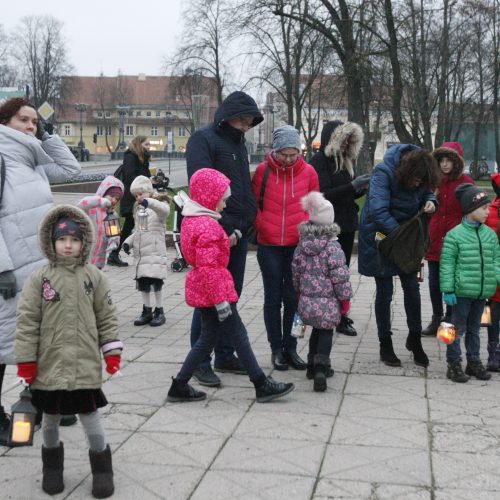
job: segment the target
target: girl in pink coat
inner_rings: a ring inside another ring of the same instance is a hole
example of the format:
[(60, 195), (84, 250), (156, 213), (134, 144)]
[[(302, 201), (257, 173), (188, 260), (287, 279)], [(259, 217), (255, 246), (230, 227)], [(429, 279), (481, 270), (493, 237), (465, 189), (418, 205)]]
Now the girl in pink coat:
[(201, 361), (213, 349), (219, 332), (229, 338), (255, 387), (257, 402), (267, 402), (287, 394), (295, 388), (293, 383), (278, 383), (264, 374), (257, 361), (250, 345), (246, 329), (239, 316), (236, 306), (238, 299), (233, 279), (227, 268), (230, 254), (229, 238), (218, 221), (231, 193), (229, 178), (214, 169), (203, 168), (194, 173), (190, 181), (190, 199), (185, 205), (182, 213), (184, 217), (181, 228), (181, 245), (185, 259), (192, 268), (187, 275), (185, 293), (187, 305), (201, 309), (202, 328), (201, 335), (189, 353), (176, 377), (172, 379), (172, 384), (168, 392), (167, 400), (172, 402), (204, 400), (207, 394), (194, 389), (188, 382)]

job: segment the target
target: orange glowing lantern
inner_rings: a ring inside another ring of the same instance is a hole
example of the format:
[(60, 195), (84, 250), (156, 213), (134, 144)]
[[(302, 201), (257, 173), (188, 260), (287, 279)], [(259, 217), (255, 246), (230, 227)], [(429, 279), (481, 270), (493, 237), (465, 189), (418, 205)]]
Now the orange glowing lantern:
[(456, 331), (455, 326), (449, 323), (442, 322), (438, 328), (437, 333), (437, 338), (447, 345), (453, 343), (456, 337)]
[(120, 221), (118, 216), (114, 212), (110, 212), (104, 220), (104, 226), (106, 235), (109, 239), (109, 237), (120, 236), (121, 232)]
[(491, 321), (491, 308), (489, 303), (486, 303), (481, 317), (481, 326), (484, 327), (491, 326), (492, 322)]

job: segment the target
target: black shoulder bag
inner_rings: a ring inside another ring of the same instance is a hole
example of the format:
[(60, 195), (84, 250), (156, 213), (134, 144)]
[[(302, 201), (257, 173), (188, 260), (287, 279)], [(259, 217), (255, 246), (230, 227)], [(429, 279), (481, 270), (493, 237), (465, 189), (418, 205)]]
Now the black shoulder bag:
[[(257, 201), (260, 211), (263, 211), (263, 200), (265, 192), (267, 182), (270, 172), (270, 167), (269, 162), (264, 173), (264, 174), (260, 190), (259, 197)], [(257, 244), (257, 233), (253, 224), (247, 231), (247, 238), (249, 243), (255, 245)]]
[(0, 208), (1, 206), (1, 202), (2, 200), (4, 187), (6, 174), (6, 168), (4, 159), (2, 155), (0, 155)]

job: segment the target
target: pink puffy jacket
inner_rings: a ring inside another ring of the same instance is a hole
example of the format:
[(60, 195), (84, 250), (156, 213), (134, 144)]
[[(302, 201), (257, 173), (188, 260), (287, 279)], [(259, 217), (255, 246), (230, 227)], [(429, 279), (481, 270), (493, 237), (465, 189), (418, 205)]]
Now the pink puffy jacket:
[(185, 288), (185, 295), (187, 304), (194, 307), (211, 307), (224, 301), (231, 303), (238, 301), (233, 279), (227, 268), (229, 262), (230, 252), (229, 240), (226, 234), (214, 216), (216, 207), (230, 183), (229, 179), (224, 175), (216, 170), (205, 168), (194, 173), (190, 181), (190, 199), (201, 206), (195, 215), (190, 204), (191, 212), (187, 213), (188, 203), (183, 211), (184, 216), (181, 228), (181, 246), (185, 259), (192, 268), (187, 274)]

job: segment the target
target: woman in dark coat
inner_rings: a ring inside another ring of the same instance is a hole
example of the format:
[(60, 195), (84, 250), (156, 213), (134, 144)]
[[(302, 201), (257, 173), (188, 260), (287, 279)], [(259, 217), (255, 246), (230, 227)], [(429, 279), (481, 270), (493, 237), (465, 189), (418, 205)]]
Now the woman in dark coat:
[[(335, 221), (341, 229), (338, 239), (346, 257), (346, 262), (349, 267), (352, 252), (355, 234), (358, 227), (358, 206), (355, 200), (365, 194), (370, 177), (369, 173), (355, 178), (353, 164), (356, 160), (362, 147), (364, 135), (362, 129), (358, 124), (350, 122), (330, 121), (324, 125), (321, 136), (321, 142), (319, 150), (312, 158), (310, 162), (318, 174), (320, 189), (326, 199), (332, 203), (335, 211)], [(356, 336), (357, 332), (352, 325), (352, 321), (347, 315), (343, 315), (335, 331), (351, 336)]]
[(108, 265), (113, 265), (122, 267), (129, 265), (120, 259), (119, 253), (123, 243), (127, 237), (131, 234), (134, 227), (133, 207), (136, 200), (130, 192), (130, 187), (135, 178), (141, 175), (150, 178), (151, 174), (149, 169), (150, 151), (149, 153), (150, 145), (149, 138), (142, 135), (137, 135), (131, 142), (128, 149), (124, 152), (123, 167), (123, 182), (125, 190), (124, 195), (120, 203), (120, 214), (125, 220), (121, 233), (119, 247), (110, 253), (107, 261)]
[(421, 300), (417, 272), (405, 273), (379, 251), (377, 241), (397, 229), (400, 225), (414, 217), (421, 209), (428, 214), (434, 213), (438, 205), (436, 197), (432, 191), (439, 183), (441, 179), (439, 167), (431, 153), (409, 144), (399, 144), (388, 149), (382, 162), (375, 167), (370, 182), (366, 201), (361, 214), (358, 244), (358, 266), (360, 274), (374, 277), (376, 282), (375, 314), (380, 345), (380, 358), (387, 366), (401, 366), (401, 362), (394, 353), (391, 336), (391, 305), (393, 294), (393, 277), (399, 276), (404, 294), (404, 305), (409, 332), (406, 342), (406, 348), (413, 353), (415, 365), (428, 366), (429, 360), (422, 348), (421, 339)]

